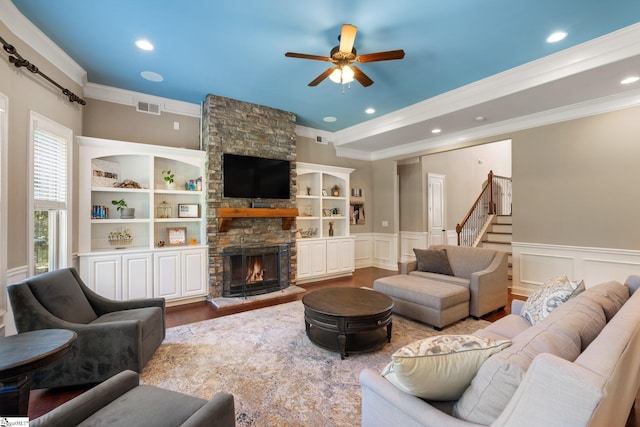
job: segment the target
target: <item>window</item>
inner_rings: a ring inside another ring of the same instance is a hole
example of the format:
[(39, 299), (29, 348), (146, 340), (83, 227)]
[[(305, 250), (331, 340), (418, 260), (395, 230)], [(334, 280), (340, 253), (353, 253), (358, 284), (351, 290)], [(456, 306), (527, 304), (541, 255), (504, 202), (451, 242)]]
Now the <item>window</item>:
[(39, 274), (69, 265), (70, 257), (70, 208), (70, 160), (72, 131), (33, 112), (31, 112), (32, 180), (32, 221), (31, 270), (32, 274)]

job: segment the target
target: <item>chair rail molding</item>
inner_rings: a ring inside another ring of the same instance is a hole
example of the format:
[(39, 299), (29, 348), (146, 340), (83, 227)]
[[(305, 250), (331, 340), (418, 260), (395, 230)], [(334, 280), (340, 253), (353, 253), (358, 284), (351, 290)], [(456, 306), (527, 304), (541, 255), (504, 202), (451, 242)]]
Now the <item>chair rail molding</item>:
[(513, 280), (512, 293), (520, 295), (529, 295), (547, 280), (559, 275), (566, 275), (572, 280), (584, 280), (586, 288), (608, 281), (614, 280), (624, 283), (628, 276), (634, 274), (640, 274), (640, 251), (636, 250), (555, 245), (523, 242), (512, 242), (513, 264)]

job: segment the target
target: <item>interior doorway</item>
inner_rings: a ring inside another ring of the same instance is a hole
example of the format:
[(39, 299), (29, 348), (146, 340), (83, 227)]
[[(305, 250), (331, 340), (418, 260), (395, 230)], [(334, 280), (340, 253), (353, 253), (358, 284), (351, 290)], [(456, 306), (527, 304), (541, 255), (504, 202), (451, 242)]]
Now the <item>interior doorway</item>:
[(428, 173), (427, 178), (427, 189), (428, 235), (429, 245), (447, 244), (446, 233), (446, 188), (445, 186), (446, 176), (441, 174)]

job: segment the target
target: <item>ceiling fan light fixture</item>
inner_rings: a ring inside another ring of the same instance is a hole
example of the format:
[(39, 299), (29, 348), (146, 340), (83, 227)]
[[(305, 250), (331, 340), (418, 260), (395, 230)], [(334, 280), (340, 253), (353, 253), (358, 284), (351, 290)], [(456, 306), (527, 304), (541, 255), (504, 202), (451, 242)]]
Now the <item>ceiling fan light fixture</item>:
[(330, 80), (338, 84), (346, 84), (352, 82), (355, 74), (352, 68), (347, 65), (343, 65), (345, 66), (340, 66), (335, 68), (333, 72), (329, 76)]

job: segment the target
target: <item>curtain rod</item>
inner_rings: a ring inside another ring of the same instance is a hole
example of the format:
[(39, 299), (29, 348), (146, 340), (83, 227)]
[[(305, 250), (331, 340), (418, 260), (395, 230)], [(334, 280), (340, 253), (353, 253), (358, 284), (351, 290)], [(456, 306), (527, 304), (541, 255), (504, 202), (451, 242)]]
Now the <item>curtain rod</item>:
[(9, 55), (10, 62), (13, 63), (16, 68), (24, 67), (31, 72), (39, 75), (60, 89), (64, 95), (68, 98), (70, 102), (76, 102), (82, 105), (86, 105), (86, 102), (68, 89), (62, 86), (42, 72), (39, 68), (22, 57), (17, 51), (13, 45), (9, 44), (0, 36), (0, 42), (2, 42), (3, 48)]

